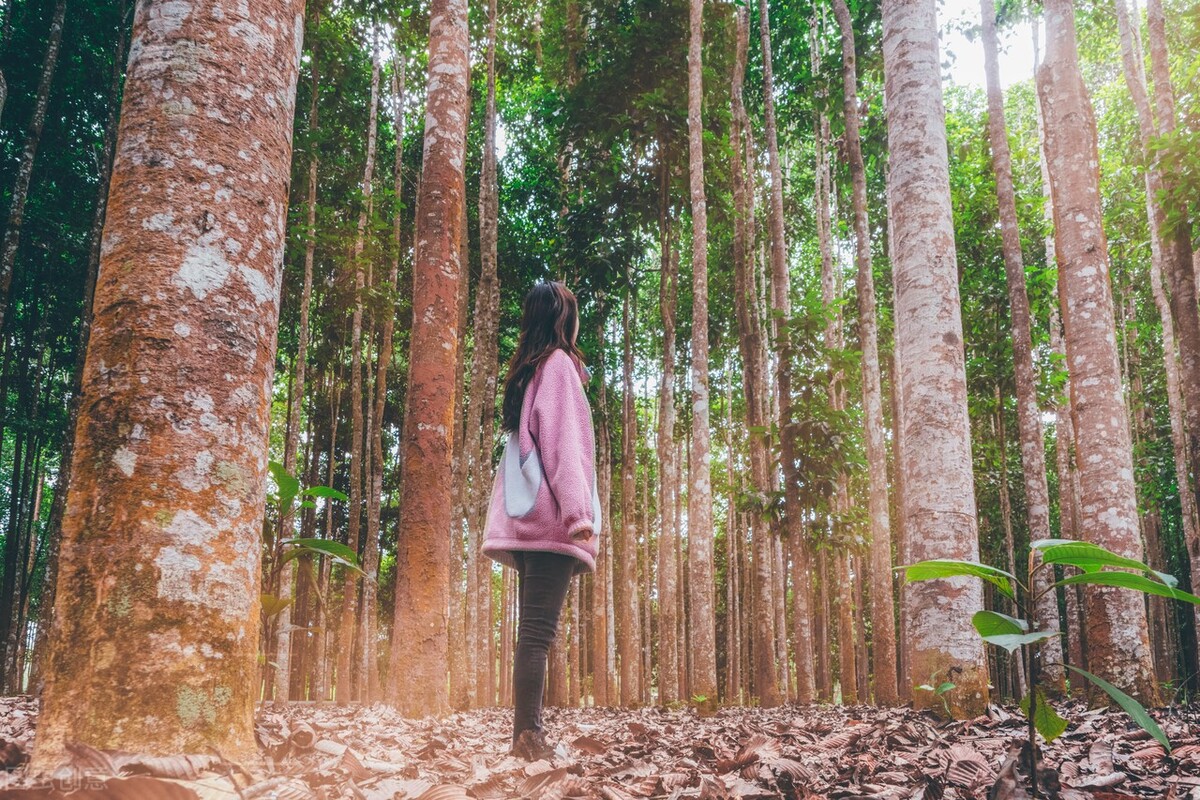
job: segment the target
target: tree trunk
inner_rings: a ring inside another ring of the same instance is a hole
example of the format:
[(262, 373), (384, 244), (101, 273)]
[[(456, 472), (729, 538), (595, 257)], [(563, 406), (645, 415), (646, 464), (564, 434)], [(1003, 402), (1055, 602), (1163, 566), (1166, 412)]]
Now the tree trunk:
[[(319, 82), (317, 55), (314, 51), (311, 57), (311, 95), (307, 129), (313, 141), (309, 155), (306, 207), (306, 233), (303, 282), (299, 304), (298, 341), (290, 392), (283, 464), (284, 470), (291, 475), (295, 474), (300, 422), (305, 395), (309, 322), (316, 243), (316, 225), (318, 152), (313, 135), (317, 131)], [(282, 707), (290, 699), (293, 603), (285, 606), (276, 618), (275, 666), (272, 682), (275, 704)], [(294, 589), (296, 571), (296, 560), (289, 560), (279, 567), (277, 598), (295, 600)], [(292, 515), (281, 509), (275, 559), (281, 558), (284, 552), (279, 540), (291, 536)]]
[(688, 118), (690, 197), (692, 224), (693, 311), (691, 349), (692, 406), (691, 447), (689, 462), (688, 519), (689, 627), (692, 664), (689, 683), (692, 696), (705, 698), (704, 705), (711, 706), (717, 699), (714, 566), (713, 559), (714, 541), (710, 471), (710, 435), (709, 418), (707, 206), (705, 191), (702, 110), (703, 87), (702, 78), (703, 0), (689, 0), (690, 32), (688, 54)]
[[(1000, 81), (994, 0), (981, 0), (982, 29), (987, 87), (989, 135), (996, 186), (1010, 313), (1016, 392), (1017, 422), (1027, 521), (1031, 541), (1050, 538), (1049, 497), (1045, 460), (1045, 443), (1041, 424), (1032, 352), (1031, 316), (1026, 286), (1010, 154)], [(1032, 612), (1038, 630), (1058, 632), (1060, 628), (1056, 593), (1048, 590), (1054, 574), (1049, 569), (1035, 572), (1033, 591), (1041, 595)], [(1042, 687), (1052, 695), (1060, 695), (1065, 688), (1062, 647), (1058, 635), (1039, 644), (1042, 661)], [(1035, 550), (1033, 564), (1041, 564)]]
[[(1163, 286), (1163, 279), (1158, 260), (1152, 257), (1150, 272), (1150, 279), (1153, 298), (1162, 323), (1165, 372), (1174, 466), (1181, 504), (1181, 518), (1185, 544), (1189, 557), (1191, 587), (1200, 587), (1200, 524), (1194, 494), (1188, 490), (1189, 480), (1187, 441), (1178, 363), (1171, 310)], [(1196, 608), (1193, 613), (1196, 629), (1196, 640), (1200, 643), (1200, 608)]]
[(868, 511), (871, 535), (870, 553), (871, 575), (870, 589), (874, 687), (875, 703), (893, 706), (899, 701), (896, 664), (896, 636), (892, 574), (891, 529), (887, 477), (887, 455), (884, 433), (874, 280), (871, 258), (865, 169), (862, 156), (857, 92), (856, 47), (852, 21), (845, 0), (834, 0), (834, 10), (841, 32), (843, 67), (843, 87), (846, 149), (851, 173), (856, 247), (858, 321), (862, 363), (863, 400), (866, 452), (868, 464)]
[[(770, 238), (770, 272), (773, 295), (772, 309), (776, 322), (775, 334), (778, 357), (776, 375), (779, 411), (778, 418), (785, 504), (784, 531), (789, 538), (802, 538), (802, 522), (797, 491), (791, 399), (792, 348), (788, 326), (790, 319), (790, 283), (783, 215), (782, 178), (776, 129), (773, 76), (768, 5), (766, 0), (759, 0), (760, 35), (764, 72), (763, 78), (765, 131), (771, 181), (768, 211), (768, 226)], [(773, 707), (780, 703), (773, 651), (769, 646), (774, 637), (769, 588), (770, 535), (764, 530), (754, 543), (754, 620), (753, 639), (755, 692), (762, 707)], [(812, 663), (811, 636), (796, 629), (794, 645), (799, 679), (798, 700), (803, 703), (812, 700), (807, 686), (808, 664)], [(796, 594), (796, 615), (802, 622), (808, 619), (806, 590)], [(797, 577), (806, 574), (806, 548), (802, 544), (793, 551), (798, 560)]]
[[(921, 533), (906, 543), (907, 557), (915, 561), (936, 558), (979, 560), (961, 318), (938, 52), (935, 3), (931, 0), (883, 0), (883, 47), (888, 119), (889, 160), (888, 195), (892, 229), (891, 250), (896, 287), (895, 322), (903, 419), (898, 468), (904, 472), (903, 523), (906, 530)], [(948, 698), (955, 717), (974, 716), (986, 708), (988, 676), (984, 648), (971, 624), (971, 613), (983, 607), (982, 587), (977, 579), (953, 578), (912, 584), (906, 588), (908, 659), (913, 680), (951, 679), (958, 688)], [(913, 698), (920, 708), (938, 703), (928, 691)], [(957, 609), (949, 618), (946, 607)]]
[(678, 488), (678, 465), (675, 460), (676, 446), (674, 436), (676, 416), (674, 390), (676, 350), (676, 299), (678, 291), (678, 263), (674, 256), (673, 238), (669, 208), (669, 159), (664, 151), (661, 156), (660, 221), (661, 272), (660, 277), (660, 310), (663, 333), (662, 373), (660, 381), (657, 450), (659, 469), (658, 601), (659, 605), (658, 677), (659, 705), (667, 705), (681, 699), (678, 677), (679, 669), (679, 643), (676, 635), (678, 594), (676, 552), (678, 532), (675, 526), (675, 512)]
[(620, 553), (620, 586), (618, 614), (618, 655), (620, 662), (620, 699), (623, 706), (630, 707), (639, 705), (641, 697), (641, 646), (638, 568), (638, 534), (636, 516), (637, 466), (636, 462), (637, 422), (633, 380), (633, 328), (636, 312), (631, 308), (632, 300), (627, 291), (623, 307), (622, 459), (621, 510), (622, 531)]
[[(749, 488), (757, 499), (750, 515), (751, 535), (757, 560), (772, 545), (766, 507), (771, 489), (767, 412), (767, 389), (764, 328), (756, 298), (758, 294), (754, 262), (754, 174), (745, 167), (752, 157), (748, 133), (750, 125), (743, 101), (743, 86), (749, 38), (749, 11), (743, 8), (737, 10), (737, 46), (732, 83), (733, 120), (731, 134), (734, 156), (731, 166), (736, 214), (734, 221), (734, 300), (738, 325), (750, 464)], [(755, 614), (758, 629), (753, 634), (761, 642), (766, 635), (776, 636), (772, 620), (764, 622)], [(761, 611), (763, 607), (761, 600), (752, 604)]]
[[(361, 186), (364, 207), (360, 210), (351, 266), (354, 271), (353, 292), (354, 309), (351, 326), (351, 365), (350, 386), (351, 424), (350, 473), (348, 513), (348, 547), (357, 554), (360, 549), (363, 496), (364, 400), (362, 356), (363, 342), (363, 307), (365, 288), (363, 256), (372, 190), (377, 137), (377, 117), (379, 102), (380, 58), (377, 50), (373, 55), (366, 157)], [(358, 600), (358, 571), (342, 569), (342, 600), (335, 698), (339, 704), (350, 702), (354, 694), (352, 672), (356, 667), (352, 658)]]
[[(1174, 97), (1170, 79), (1161, 4), (1158, 0), (1148, 5), (1147, 16), (1151, 47), (1155, 108), (1158, 114), (1157, 126), (1151, 111), (1140, 44), (1124, 0), (1117, 0), (1116, 4), (1125, 76), (1137, 113), (1145, 166), (1146, 199), (1152, 246), (1151, 282), (1154, 299), (1162, 321), (1164, 354), (1177, 481), (1179, 485), (1184, 530), (1194, 579), (1200, 577), (1200, 541), (1196, 513), (1197, 502), (1196, 485), (1191, 474), (1197, 456), (1193, 432), (1196, 417), (1190, 416), (1193, 397), (1186, 368), (1189, 356), (1185, 351), (1196, 343), (1190, 341), (1195, 297), (1187, 298), (1188, 292), (1179, 282), (1194, 284), (1190, 238), (1172, 235), (1167, 217), (1170, 210), (1164, 203), (1170, 202), (1170, 181), (1151, 149), (1153, 139), (1175, 129)], [(1172, 296), (1167, 296), (1162, 287), (1164, 273)], [(1173, 302), (1182, 288), (1184, 297), (1183, 303)], [(1198, 610), (1196, 630), (1200, 633), (1200, 614)], [(1175, 316), (1180, 311), (1185, 319), (1177, 322)]]
[[(1193, 469), (1200, 461), (1200, 309), (1197, 305), (1197, 290), (1188, 209), (1180, 207), (1174, 200), (1177, 179), (1153, 148), (1155, 138), (1175, 130), (1175, 113), (1160, 3), (1149, 16), (1156, 106), (1160, 119), (1156, 126), (1147, 91), (1141, 46), (1124, 0), (1115, 0), (1126, 82), (1132, 96), (1141, 134), (1151, 238), (1156, 245), (1170, 292), (1169, 297), (1176, 333), (1189, 455)], [(1200, 476), (1193, 475), (1186, 488), (1193, 493), (1193, 501), (1200, 497)]]
[(92, 306), (101, 253), (101, 245), (117, 131), (128, 40), (125, 24), (127, 0), (120, 0), (118, 33), (109, 87), (108, 106), (100, 162), (99, 185), (94, 213), (88, 236), (89, 250), (76, 351), (71, 380), (71, 390), (65, 434), (47, 527), (47, 557), (39, 604), (40, 616), (30, 685), (39, 694), (48, 634), (52, 625), (54, 600), (57, 580), (59, 544), (67, 490), (70, 480), (74, 441), (79, 413), (81, 384), (92, 320)]
[[(644, 470), (641, 482), (641, 521), (643, 533), (641, 545), (641, 558), (642, 570), (639, 590), (641, 594), (641, 676), (641, 703), (649, 706), (653, 701), (653, 673), (654, 666), (653, 655), (656, 638), (653, 623), (652, 589), (655, 585), (653, 550), (652, 524), (650, 520), (650, 477), (649, 470)], [(644, 387), (646, 397), (649, 393), (648, 388)]]
[[(258, 758), (253, 729), (258, 632), (261, 534), (280, 275), (286, 218), (293, 110), (303, 4), (294, 0), (264, 0), (252, 6), (219, 0), (203, 8), (185, 2), (172, 27), (157, 24), (154, 5), (138, 6), (132, 38), (140, 44), (129, 61), (84, 378), (81, 409), (64, 521), (55, 613), (32, 774), (49, 770), (61, 761), (67, 741), (161, 755), (216, 747), (226, 757), (252, 763)], [(187, 95), (196, 113), (176, 116), (162, 98)], [(188, 55), (201, 38), (219, 58), (197, 62)], [(242, 30), (254, 30), (259, 56), (248, 57)], [(252, 97), (241, 91), (248, 80), (259, 89)], [(238, 153), (254, 153), (251, 171)]]
[(465, 656), (473, 676), (467, 681), (467, 701), (476, 706), (481, 684), (485, 688), (489, 678), (483, 668), (487, 666), (478, 656), (490, 625), (490, 561), (481, 552), (489, 491), (491, 487), (497, 369), (498, 284), (497, 271), (497, 226), (498, 192), (496, 181), (495, 30), (496, 13), (494, 0), (489, 5), (487, 52), (487, 89), (484, 125), (485, 134), (479, 198), (479, 232), (481, 271), (476, 290), (473, 331), (474, 351), (465, 430), (464, 461), (466, 468), (464, 476), (470, 486), (467, 517), (468, 530)]
[(467, 232), (463, 227), (465, 137), (469, 107), (469, 56), (466, 0), (433, 0), (431, 14), (426, 118), (430, 123), (425, 139), (414, 256), (413, 307), (409, 376), (402, 451), (404, 474), (401, 491), (404, 534), (398, 539), (396, 597), (391, 660), (391, 700), (401, 712), (409, 716), (443, 712), (448, 706), (446, 671), (448, 659), (447, 614), (449, 596), (451, 503), (454, 385), (459, 342), (456, 308), (463, 265), (460, 245)]
[[(0, 330), (3, 327), (24, 218), (25, 208), (34, 165), (45, 120), (51, 86), (56, 68), (61, 43), (67, 0), (56, 0), (48, 36), (47, 48), (43, 60), (34, 106), (11, 195), (8, 217), (3, 239), (0, 243)], [(11, 6), (6, 13), (10, 16), (14, 12)], [(4, 87), (6, 96), (7, 86), (5, 82)]]
[[(1007, 427), (1005, 423), (1004, 407), (999, 385), (996, 385), (994, 397), (996, 403), (995, 422), (994, 427), (998, 452), (998, 484), (1005, 552), (1007, 560), (1006, 569), (1013, 575), (1019, 574), (1016, 565), (1010, 494), (1008, 484), (1007, 455)], [(1018, 700), (1025, 697), (1028, 687), (1024, 660), (1018, 657), (1008, 659), (1013, 667), (1018, 696)], [(1005, 608), (1014, 615), (1018, 613), (1014, 605)]]
[(404, 74), (405, 60), (397, 47), (390, 89), (393, 99), (393, 125), (397, 140), (393, 169), (393, 185), (397, 206), (394, 213), (391, 264), (383, 294), (390, 300), (388, 313), (383, 314), (379, 351), (377, 357), (373, 404), (369, 434), (371, 459), (368, 465), (367, 538), (363, 560), (363, 567), (365, 575), (359, 637), (362, 642), (362, 662), (359, 672), (363, 679), (362, 700), (372, 702), (380, 697), (377, 639), (378, 618), (377, 605), (377, 588), (380, 554), (380, 537), (384, 463), (382, 431), (387, 392), (388, 377), (394, 342), (395, 303), (401, 258), (401, 231), (399, 205), (402, 185)]
[(608, 520), (609, 535), (600, 537), (598, 541), (597, 568), (594, 574), (592, 598), (592, 687), (593, 701), (596, 706), (608, 706), (618, 701), (618, 694), (612, 690), (614, 673), (612, 655), (613, 626), (610, 621), (613, 607), (609, 601), (613, 556), (612, 542), (617, 538), (611, 516), (611, 438), (607, 397), (607, 381), (604, 370), (606, 348), (605, 343), (604, 315), (601, 309), (597, 323), (598, 358), (596, 363), (598, 390), (597, 476), (602, 520)]
[[(1063, 393), (1055, 405), (1055, 428), (1056, 470), (1059, 487), (1059, 538), (1078, 540), (1078, 476), (1074, 466), (1074, 430), (1071, 416), (1070, 379), (1064, 382)], [(1066, 663), (1082, 667), (1086, 666), (1084, 655), (1080, 593), (1078, 586), (1063, 587), (1067, 642)], [(1056, 259), (1053, 228), (1054, 209), (1045, 150), (1045, 131), (1040, 103), (1035, 106), (1039, 141), (1039, 160), (1043, 198), (1043, 217), (1046, 233), (1043, 239), (1047, 264), (1055, 263)], [(1057, 291), (1051, 309), (1049, 322), (1051, 351), (1065, 364), (1066, 354), (1057, 306)], [(1038, 38), (1038, 23), (1035, 19), (1031, 25), (1035, 67), (1040, 63), (1040, 51)], [(1075, 681), (1072, 692), (1078, 693), (1080, 682)]]
[[(1096, 131), (1090, 103), (1077, 63), (1073, 6), (1071, 0), (1046, 0), (1047, 53), (1036, 77), (1045, 126), (1045, 146), (1052, 191), (1060, 294), (1076, 433), (1076, 457), (1080, 479), (1080, 531), (1091, 541), (1126, 557), (1139, 558), (1141, 553), (1128, 417), (1115, 345), (1114, 310), (1098, 183)], [(1159, 695), (1151, 667), (1144, 598), (1119, 588), (1095, 586), (1085, 589), (1088, 655), (1091, 671), (1144, 702), (1156, 703)]]

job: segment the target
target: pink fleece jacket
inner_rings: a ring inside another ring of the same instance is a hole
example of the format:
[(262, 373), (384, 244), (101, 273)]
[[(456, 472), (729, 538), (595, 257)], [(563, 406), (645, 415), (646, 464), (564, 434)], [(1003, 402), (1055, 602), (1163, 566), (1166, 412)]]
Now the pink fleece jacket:
[[(576, 573), (594, 571), (601, 520), (596, 482), (594, 433), (590, 408), (583, 389), (583, 374), (565, 350), (554, 351), (537, 370), (524, 393), (519, 427), (509, 438), (495, 478), (484, 536), (483, 552), (500, 563), (514, 567), (513, 551), (550, 551), (577, 557)], [(573, 539), (571, 535), (591, 528), (594, 534), (587, 542)]]

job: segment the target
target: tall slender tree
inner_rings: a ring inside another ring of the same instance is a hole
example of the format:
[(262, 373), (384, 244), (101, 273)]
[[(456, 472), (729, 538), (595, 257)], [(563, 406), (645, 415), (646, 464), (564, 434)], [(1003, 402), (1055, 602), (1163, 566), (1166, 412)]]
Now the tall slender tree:
[(833, 7), (841, 31), (845, 144), (851, 173), (857, 274), (856, 289), (860, 346), (862, 353), (862, 385), (866, 450), (868, 466), (868, 510), (871, 534), (870, 551), (871, 580), (870, 585), (874, 694), (876, 703), (888, 705), (898, 702), (896, 659), (896, 633), (892, 576), (892, 549), (887, 477), (887, 454), (884, 433), (874, 279), (872, 265), (865, 167), (862, 154), (857, 86), (856, 45), (852, 20), (845, 0), (834, 0)]
[[(1017, 402), (1017, 418), (1027, 523), (1031, 540), (1050, 538), (1050, 503), (1045, 461), (1045, 448), (1033, 361), (1032, 325), (1016, 206), (1016, 199), (999, 71), (998, 42), (994, 0), (980, 0), (987, 89), (989, 138), (996, 186), (1009, 305)], [(1056, 594), (1048, 589), (1052, 573), (1041, 569), (1035, 575), (1035, 619), (1040, 630), (1056, 632), (1060, 629)], [(1066, 688), (1060, 637), (1054, 636), (1041, 644), (1045, 673), (1043, 686), (1057, 694)]]
[[(916, 561), (934, 558), (977, 560), (979, 555), (961, 315), (950, 191), (934, 0), (883, 0), (883, 48), (889, 148), (888, 193), (895, 292), (895, 330), (902, 415), (898, 422), (902, 443), (897, 462), (904, 475), (903, 509), (904, 529), (911, 532), (904, 557)], [(940, 676), (954, 681), (957, 688), (948, 701), (954, 715), (972, 716), (987, 706), (989, 673), (982, 644), (971, 624), (970, 613), (983, 607), (982, 589), (978, 580), (957, 578), (911, 584), (905, 591), (910, 672), (915, 681)], [(920, 707), (936, 702), (928, 691), (913, 698)]]
[[(273, 366), (303, 5), (297, 0), (254, 2), (179, 3), (169, 25), (160, 24), (158, 6), (141, 3), (137, 8), (110, 191), (67, 506), (63, 525), (56, 605), (32, 771), (52, 770), (72, 740), (98, 747), (164, 754), (215, 747), (228, 758), (251, 761), (258, 756), (252, 727), (258, 669), (259, 566)], [(195, 60), (193, 44), (201, 39), (217, 58)], [(187, 97), (190, 114), (166, 97)]]
[(469, 93), (469, 43), (466, 0), (432, 0), (431, 11), (423, 168), (418, 198), (413, 271), (413, 324), (411, 333), (409, 377), (402, 446), (404, 477), (401, 486), (402, 523), (397, 548), (395, 630), (391, 645), (389, 698), (401, 712), (414, 715), (444, 711), (448, 705), (446, 669), (448, 658), (447, 619), (450, 574), (451, 456), (454, 438), (455, 370), (459, 346), (457, 305), (463, 268), (460, 244), (466, 235), (462, 212), (465, 202), (464, 166)]
[(708, 258), (707, 203), (705, 190), (702, 110), (703, 88), (702, 64), (703, 22), (703, 0), (689, 0), (688, 95), (688, 116), (690, 199), (692, 222), (693, 304), (691, 350), (692, 416), (688, 501), (689, 632), (691, 637), (690, 693), (694, 697), (704, 697), (710, 703), (716, 702), (718, 690), (716, 668), (716, 624), (714, 594), (712, 495), (710, 468), (708, 285)]
[[(366, 155), (361, 185), (362, 203), (359, 213), (350, 269), (353, 276), (353, 307), (350, 342), (351, 353), (350, 372), (351, 439), (349, 466), (350, 474), (348, 513), (348, 546), (356, 553), (360, 551), (364, 487), (364, 449), (366, 434), (364, 426), (363, 329), (366, 274), (364, 263), (364, 251), (373, 192), (373, 180), (376, 151), (381, 61), (377, 47), (373, 47)], [(341, 582), (342, 598), (335, 698), (340, 703), (349, 702), (354, 696), (353, 672), (358, 668), (353, 659), (358, 603), (358, 571), (344, 568)]]
[(382, 431), (395, 331), (395, 308), (402, 257), (401, 220), (401, 203), (403, 180), (404, 111), (406, 54), (402, 42), (396, 44), (390, 80), (390, 90), (392, 97), (392, 125), (396, 141), (393, 164), (393, 230), (388, 275), (381, 292), (389, 299), (388, 313), (383, 314), (379, 350), (377, 356), (371, 424), (368, 432), (370, 441), (370, 462), (367, 466), (367, 536), (363, 559), (364, 578), (359, 637), (362, 642), (360, 673), (364, 678), (362, 696), (367, 703), (380, 697), (380, 682), (377, 637), (377, 586), (379, 567), (383, 485), (385, 468)]
[(659, 608), (658, 677), (659, 703), (665, 705), (679, 700), (679, 642), (676, 634), (678, 591), (676, 552), (678, 533), (674, 522), (678, 490), (678, 465), (675, 459), (676, 446), (675, 437), (676, 412), (674, 391), (676, 350), (676, 303), (678, 291), (678, 263), (675, 257), (669, 203), (670, 177), (670, 162), (662, 142), (660, 190), (660, 233), (661, 263), (659, 304), (662, 324), (662, 369), (660, 381), (658, 425), (656, 446), (660, 473), (658, 506), (659, 526), (657, 542), (658, 552), (658, 600)]
[[(33, 110), (17, 170), (16, 180), (10, 198), (8, 217), (3, 238), (0, 242), (0, 328), (3, 328), (25, 214), (32, 174), (44, 127), (51, 87), (58, 62), (66, 10), (66, 0), (56, 0), (35, 97)], [(9, 27), (14, 8), (6, 9), (5, 28)], [(0, 100), (7, 97), (7, 83), (3, 82), (4, 95), (0, 95)]]
[[(776, 378), (777, 382), (778, 423), (785, 503), (784, 522), (787, 536), (797, 543), (796, 555), (799, 569), (803, 571), (803, 531), (797, 491), (791, 396), (792, 349), (789, 329), (791, 289), (783, 218), (782, 179), (775, 114), (773, 74), (768, 3), (759, 0), (760, 39), (763, 63), (765, 134), (771, 183), (767, 208), (770, 253), (769, 270), (778, 354)], [(764, 535), (755, 546), (754, 605), (754, 671), (755, 691), (762, 706), (770, 707), (780, 703), (778, 681), (771, 644), (774, 637), (773, 616), (770, 612), (770, 539)], [(812, 661), (811, 638), (798, 631), (795, 640), (797, 673), (800, 678), (799, 700), (806, 702), (806, 683)], [(808, 619), (806, 600), (808, 596), (806, 586), (796, 594), (798, 624)]]
[(627, 707), (640, 705), (642, 697), (642, 672), (641, 589), (638, 576), (637, 475), (637, 411), (633, 378), (634, 356), (634, 320), (636, 313), (631, 296), (635, 283), (630, 281), (631, 287), (624, 297), (622, 318), (623, 336), (622, 430), (621, 482), (621, 516), (620, 581), (622, 588), (617, 598), (619, 605), (616, 610), (618, 631), (617, 650), (620, 663), (620, 703)]
[[(300, 435), (300, 428), (306, 385), (310, 311), (316, 243), (317, 188), (319, 156), (316, 140), (318, 117), (319, 79), (318, 62), (315, 52), (311, 59), (310, 103), (307, 122), (310, 145), (307, 174), (304, 270), (300, 297), (296, 355), (294, 361), (285, 434), (285, 444), (282, 466), (289, 475), (295, 474)], [(282, 706), (289, 700), (293, 627), (292, 616), (296, 569), (295, 559), (290, 559), (279, 567), (277, 597), (285, 603), (276, 620), (275, 665), (273, 676), (274, 698), (276, 704)], [(281, 540), (290, 533), (293, 521), (288, 509), (281, 509), (277, 538)], [(282, 548), (277, 540), (276, 559), (282, 556)], [(313, 25), (319, 24), (319, 16), (314, 16)]]
[[(1047, 0), (1045, 7), (1047, 42), (1045, 58), (1037, 72), (1037, 86), (1044, 120), (1045, 146), (1054, 210), (1055, 249), (1059, 272), (1059, 292), (1072, 394), (1072, 414), (1076, 427), (1076, 461), (1080, 478), (1079, 530), (1086, 539), (1121, 555), (1140, 559), (1142, 552), (1133, 472), (1130, 429), (1116, 345), (1113, 296), (1109, 276), (1107, 239), (1102, 225), (1095, 120), (1078, 64), (1073, 3), (1069, 0)], [(1159, 698), (1151, 664), (1144, 599), (1134, 593), (1111, 587), (1085, 587), (1087, 655), (1090, 670), (1143, 702), (1154, 702)]]
[(484, 143), (479, 200), (480, 277), (477, 285), (473, 332), (474, 352), (468, 399), (466, 452), (472, 494), (468, 523), (470, 546), (467, 556), (468, 571), (467, 636), (468, 659), (474, 666), (469, 692), (473, 703), (477, 701), (480, 686), (488, 683), (484, 668), (491, 669), (486, 660), (476, 657), (484, 652), (485, 639), (491, 627), (490, 592), (491, 562), (480, 555), (490, 487), (498, 373), (499, 285), (497, 267), (498, 192), (496, 150), (496, 72), (495, 61), (497, 13), (495, 0), (488, 4), (487, 79), (484, 127)]

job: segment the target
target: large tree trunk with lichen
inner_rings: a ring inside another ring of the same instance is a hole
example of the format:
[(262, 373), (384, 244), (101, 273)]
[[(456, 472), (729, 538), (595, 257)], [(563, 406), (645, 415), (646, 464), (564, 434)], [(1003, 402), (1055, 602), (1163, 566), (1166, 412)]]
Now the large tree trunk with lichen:
[[(1055, 403), (1055, 465), (1058, 482), (1059, 538), (1078, 539), (1078, 474), (1073, 464), (1074, 428), (1071, 416), (1070, 379), (1064, 381), (1062, 393)], [(1063, 587), (1065, 619), (1066, 649), (1066, 663), (1082, 668), (1086, 667), (1083, 642), (1080, 586)], [(1040, 104), (1035, 106), (1037, 123), (1039, 162), (1043, 200), (1043, 220), (1045, 224), (1044, 245), (1046, 264), (1056, 263), (1053, 223), (1054, 214), (1049, 172), (1045, 152), (1045, 133)], [(1065, 364), (1066, 354), (1055, 291), (1049, 322), (1051, 351)], [(1038, 33), (1038, 23), (1035, 19), (1031, 25), (1035, 70), (1040, 61), (1040, 47)], [(1079, 681), (1074, 681), (1072, 693), (1078, 694), (1082, 688)]]
[[(265, 0), (249, 3), (180, 4), (174, 26), (157, 25), (157, 6), (139, 4), (132, 35), (138, 45), (129, 62), (110, 191), (67, 506), (63, 526), (56, 604), (32, 773), (53, 769), (69, 742), (163, 755), (215, 747), (226, 757), (251, 763), (257, 758), (252, 722), (256, 692), (261, 537), (274, 354), (291, 155), (291, 138), (303, 5), (299, 0)], [(188, 95), (196, 113), (179, 116), (162, 97)], [(201, 38), (220, 58), (198, 62), (187, 55)], [(258, 88), (252, 96), (242, 91), (248, 79)]]
[[(99, 265), (109, 186), (115, 147), (128, 40), (127, 32), (123, 23), (119, 28), (109, 85), (108, 107), (101, 153), (97, 200), (88, 237), (89, 250), (75, 359), (72, 370), (72, 390), (65, 429), (66, 433), (54, 488), (47, 528), (47, 558), (39, 607), (41, 616), (38, 623), (30, 685), (36, 693), (40, 686), (48, 633), (51, 627), (58, 566), (57, 554), (61, 537), (62, 520), (71, 471), (74, 437), (79, 414), (81, 384), (91, 326), (92, 305)], [(122, 22), (126, 19), (127, 1), (121, 0), (119, 17)]]
[(390, 700), (403, 714), (416, 715), (443, 712), (448, 706), (446, 671), (448, 659), (447, 612), (449, 602), (451, 499), (456, 367), (459, 345), (458, 302), (463, 265), (460, 245), (467, 232), (464, 227), (465, 181), (463, 172), (469, 99), (469, 56), (466, 0), (433, 0), (431, 12), (426, 118), (430, 124), (426, 131), (413, 263), (413, 320), (410, 349), (410, 366), (402, 448), (404, 476), (401, 484), (402, 534), (398, 542), (394, 631), (404, 633), (392, 637)]
[[(961, 316), (947, 158), (934, 0), (883, 0), (883, 45), (889, 152), (888, 198), (891, 220), (891, 248), (895, 285), (895, 333), (903, 414), (898, 469), (904, 471), (903, 525), (912, 535), (906, 543), (906, 557), (914, 561), (936, 558), (979, 560)], [(910, 675), (923, 682), (932, 676), (953, 680), (957, 687), (948, 700), (955, 716), (972, 716), (982, 711), (988, 700), (988, 670), (983, 645), (971, 624), (971, 614), (983, 607), (982, 587), (977, 579), (957, 578), (914, 583), (905, 590)], [(937, 703), (930, 692), (921, 692), (913, 699), (920, 707)]]
[[(1089, 541), (1127, 557), (1140, 559), (1142, 553), (1134, 483), (1129, 422), (1115, 340), (1114, 306), (1100, 200), (1096, 132), (1092, 108), (1078, 66), (1072, 0), (1046, 0), (1047, 55), (1036, 76), (1044, 121), (1045, 145), (1053, 201), (1060, 298), (1072, 392), (1072, 410), (1076, 428), (1076, 459), (1080, 479), (1079, 532)], [(1120, 588), (1095, 586), (1085, 588), (1089, 670), (1144, 702), (1156, 702), (1159, 696), (1151, 665), (1144, 598)]]
[[(1030, 305), (1026, 289), (1015, 193), (1000, 81), (994, 0), (981, 0), (982, 33), (987, 89), (989, 135), (997, 194), (1003, 253), (1010, 308), (1018, 429), (1027, 522), (1030, 541), (1050, 538), (1050, 505), (1045, 459), (1045, 448), (1033, 361)], [(1033, 615), (1038, 629), (1057, 633), (1060, 629), (1056, 593), (1048, 590), (1053, 574), (1048, 569), (1035, 572), (1033, 591), (1037, 594)], [(1042, 686), (1053, 694), (1061, 694), (1065, 688), (1061, 641), (1057, 635), (1039, 644), (1044, 669)]]
[(871, 578), (870, 583), (874, 700), (881, 705), (892, 705), (898, 702), (890, 517), (887, 477), (887, 457), (884, 429), (874, 281), (871, 258), (865, 170), (862, 154), (858, 106), (855, 40), (852, 22), (845, 0), (834, 0), (834, 9), (841, 32), (843, 64), (843, 88), (846, 150), (851, 171), (856, 255), (859, 339), (862, 352), (862, 385), (866, 450), (868, 465), (868, 511), (871, 532), (870, 549)]
[(710, 432), (709, 419), (707, 205), (704, 182), (703, 128), (701, 110), (703, 91), (702, 70), (703, 0), (689, 0), (688, 92), (688, 117), (690, 204), (692, 219), (693, 306), (691, 350), (692, 410), (691, 447), (689, 456), (688, 535), (689, 602), (688, 615), (691, 652), (690, 691), (693, 697), (704, 697), (710, 705), (717, 699), (715, 594), (713, 557), (712, 494), (710, 474)]

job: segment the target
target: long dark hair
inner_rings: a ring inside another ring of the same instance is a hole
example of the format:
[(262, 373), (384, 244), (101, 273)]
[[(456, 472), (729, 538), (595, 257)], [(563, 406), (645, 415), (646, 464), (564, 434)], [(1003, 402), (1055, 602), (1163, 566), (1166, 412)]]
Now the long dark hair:
[(518, 346), (509, 365), (505, 386), (502, 413), (502, 428), (507, 432), (516, 431), (520, 424), (521, 411), (525, 390), (540, 365), (557, 349), (564, 350), (581, 369), (583, 364), (582, 354), (574, 342), (578, 308), (577, 298), (561, 281), (536, 283), (525, 297)]

